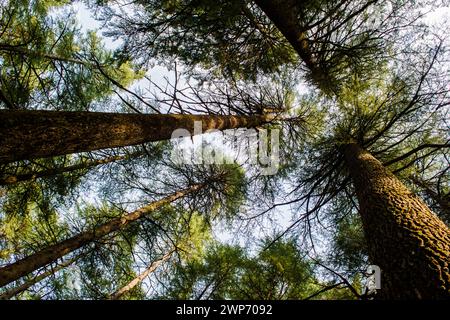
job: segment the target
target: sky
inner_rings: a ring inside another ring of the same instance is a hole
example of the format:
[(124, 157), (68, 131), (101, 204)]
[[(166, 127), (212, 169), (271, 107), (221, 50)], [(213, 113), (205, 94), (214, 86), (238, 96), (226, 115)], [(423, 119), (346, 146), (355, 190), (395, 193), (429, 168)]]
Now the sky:
[[(78, 20), (83, 31), (94, 30), (98, 30), (101, 24), (93, 19), (90, 11), (82, 3), (76, 3), (72, 6), (77, 13)], [(428, 13), (422, 20), (425, 24), (436, 26), (450, 21), (450, 4), (445, 7), (442, 7)], [(154, 81), (161, 84), (164, 83), (164, 77), (168, 77), (173, 79), (173, 75), (164, 67), (157, 66), (149, 71), (149, 75), (152, 79)], [(279, 208), (276, 215), (279, 217), (278, 222), (281, 226), (287, 226), (291, 224), (292, 213), (289, 206)], [(236, 235), (228, 230), (221, 230), (219, 227), (215, 232), (219, 239), (224, 242), (236, 241)], [(106, 47), (114, 50), (121, 42), (114, 42), (110, 39), (106, 38), (104, 39)], [(144, 80), (134, 85), (134, 88), (148, 89), (149, 83)], [(214, 136), (210, 136), (210, 140), (212, 141), (216, 140)], [(238, 239), (238, 242), (242, 243), (245, 239)], [(228, 148), (226, 152), (232, 152)], [(300, 90), (305, 91), (302, 86)], [(269, 225), (267, 229), (271, 229)]]
[[(89, 30), (99, 30), (101, 26), (99, 22), (94, 19), (90, 10), (84, 5), (84, 4), (77, 2), (72, 5), (77, 14), (77, 18), (82, 29), (85, 32)], [(450, 2), (447, 5), (436, 9), (428, 13), (422, 20), (425, 24), (437, 26), (450, 21)], [(165, 67), (157, 66), (149, 70), (148, 74), (152, 80), (159, 84), (164, 84), (165, 82), (164, 78), (173, 79), (173, 73), (169, 72)], [(278, 213), (281, 218), (280, 223), (286, 226), (290, 224), (289, 216), (289, 207), (281, 207)], [(143, 89), (149, 89), (150, 84), (146, 80), (136, 82), (132, 88), (134, 90), (138, 88)], [(104, 38), (104, 42), (107, 48), (113, 49), (120, 45), (119, 41), (114, 42), (108, 38)], [(221, 238), (228, 241), (234, 237), (227, 232), (221, 233)], [(233, 158), (237, 153), (228, 147), (224, 147), (224, 153), (231, 154)], [(210, 134), (208, 140), (214, 144), (214, 141), (219, 141), (216, 138), (217, 134)], [(306, 88), (301, 83), (299, 86), (299, 91), (304, 92)], [(422, 8), (424, 12), (429, 11), (429, 8)], [(101, 35), (101, 29), (99, 33)]]
[[(82, 3), (76, 2), (71, 6), (76, 13), (77, 19), (83, 32), (95, 30), (101, 35), (101, 24), (93, 18), (91, 11)], [(148, 76), (154, 81), (161, 85), (165, 83), (166, 76), (169, 80), (174, 78), (173, 73), (169, 71), (164, 67), (159, 66), (155, 66), (148, 72)], [(236, 238), (236, 235), (219, 225), (214, 228), (214, 233), (219, 240), (223, 242), (237, 242), (243, 245), (246, 239), (242, 238)], [(238, 150), (234, 150), (229, 147), (217, 144), (217, 141), (221, 141), (218, 136), (222, 133), (214, 133), (210, 134), (207, 134), (206, 140), (216, 147), (222, 150), (226, 154), (236, 159)], [(278, 209), (277, 218), (281, 230), (292, 223), (290, 219), (290, 213), (287, 207), (282, 207)], [(144, 79), (133, 85), (132, 89), (149, 89), (149, 83)], [(114, 49), (120, 45), (120, 42), (114, 42), (108, 38), (104, 38), (104, 42), (107, 48)], [(189, 138), (184, 141), (185, 148), (193, 144)], [(198, 145), (200, 137), (194, 137), (194, 144)], [(181, 81), (181, 87), (183, 84)]]

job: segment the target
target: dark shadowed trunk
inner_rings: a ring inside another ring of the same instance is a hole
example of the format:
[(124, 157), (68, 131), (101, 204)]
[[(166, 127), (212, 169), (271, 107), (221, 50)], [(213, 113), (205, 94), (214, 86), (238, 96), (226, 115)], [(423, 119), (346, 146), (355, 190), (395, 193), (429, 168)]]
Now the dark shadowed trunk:
[(299, 21), (300, 15), (298, 7), (299, 5), (296, 0), (255, 0), (254, 2), (259, 6), (294, 48), (307, 67), (310, 71), (313, 79), (316, 83), (329, 85), (332, 82), (327, 72), (320, 67), (316, 59), (310, 49), (309, 41), (306, 33), (302, 28)]
[(172, 250), (167, 253), (160, 259), (150, 264), (150, 265), (145, 271), (140, 274), (125, 286), (118, 290), (109, 297), (110, 300), (115, 300), (119, 299), (125, 294), (130, 291), (134, 288), (153, 272), (163, 263), (169, 259), (171, 255), (176, 251)]
[(11, 282), (17, 280), (21, 277), (30, 273), (78, 249), (91, 242), (101, 238), (113, 232), (118, 231), (123, 229), (133, 222), (161, 207), (200, 189), (204, 186), (198, 184), (177, 192), (160, 200), (153, 202), (148, 205), (128, 214), (113, 219), (91, 230), (80, 233), (70, 238), (45, 248), (23, 259), (0, 268), (0, 287), (6, 285)]
[(360, 211), (371, 263), (378, 265), (381, 269), (381, 283), (380, 298), (387, 299), (450, 299), (450, 229), (428, 208), (424, 202), (412, 193), (387, 169), (375, 158), (356, 144), (352, 143), (343, 147), (347, 165), (353, 180), (360, 207)]
[(264, 115), (243, 116), (221, 115), (174, 115), (152, 114), (128, 114), (89, 112), (40, 111), (20, 110), (0, 110), (0, 163), (6, 163), (19, 160), (39, 158), (110, 148), (135, 145), (153, 141), (168, 140), (176, 129), (187, 129), (191, 135), (198, 133), (194, 129), (194, 121), (201, 122), (203, 132), (212, 129), (222, 130), (240, 128), (253, 128), (269, 122), (269, 117)]

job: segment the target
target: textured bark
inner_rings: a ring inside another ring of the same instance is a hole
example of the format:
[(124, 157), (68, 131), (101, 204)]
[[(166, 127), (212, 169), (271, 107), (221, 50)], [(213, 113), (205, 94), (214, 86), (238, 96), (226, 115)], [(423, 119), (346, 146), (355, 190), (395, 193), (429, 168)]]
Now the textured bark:
[(169, 259), (172, 254), (173, 254), (174, 250), (172, 250), (166, 254), (160, 259), (154, 262), (143, 272), (126, 285), (118, 290), (109, 297), (110, 300), (115, 300), (119, 299), (125, 294), (131, 290), (144, 280), (147, 276), (153, 272), (163, 263)]
[(120, 217), (115, 218), (91, 230), (80, 233), (70, 238), (45, 248), (23, 259), (8, 265), (4, 267), (0, 268), (0, 287), (6, 285), (11, 282), (17, 280), (21, 277), (30, 273), (76, 250), (93, 241), (101, 238), (113, 232), (121, 230), (125, 228), (131, 223), (143, 217), (156, 209), (161, 207), (202, 188), (204, 185), (194, 185), (187, 189), (179, 191), (158, 201), (153, 202), (146, 206)]
[(289, 42), (296, 51), (307, 67), (310, 71), (313, 79), (316, 83), (329, 85), (332, 82), (329, 75), (322, 69), (320, 67), (316, 59), (310, 49), (309, 42), (306, 32), (302, 28), (299, 21), (300, 15), (298, 7), (298, 2), (295, 0), (255, 0), (254, 2), (259, 6)]
[(0, 110), (0, 163), (6, 163), (19, 160), (32, 159), (88, 151), (141, 144), (143, 143), (170, 139), (174, 130), (184, 128), (194, 135), (194, 121), (201, 121), (203, 132), (210, 129), (224, 130), (228, 129), (257, 127), (270, 121), (270, 117), (262, 115), (245, 116), (217, 115), (174, 115), (152, 114), (123, 114), (113, 113), (79, 112), (12, 110)]
[(0, 177), (0, 185), (9, 185), (25, 181), (33, 181), (39, 178), (43, 178), (65, 173), (71, 172), (84, 169), (87, 169), (104, 164), (129, 159), (140, 156), (144, 154), (144, 152), (140, 151), (129, 155), (113, 156), (100, 159), (88, 160), (81, 163), (69, 166), (56, 168), (28, 173), (23, 174), (11, 175), (5, 175), (4, 177)]
[(6, 291), (0, 295), (0, 300), (7, 300), (12, 298), (20, 293), (25, 291), (32, 286), (37, 283), (65, 268), (69, 266), (79, 259), (81, 255), (74, 258), (64, 262), (53, 268), (27, 281), (21, 285)]
[(381, 269), (381, 280), (380, 299), (450, 299), (450, 229), (427, 207), (424, 202), (407, 189), (397, 178), (376, 159), (372, 155), (355, 144), (351, 143), (343, 148), (347, 165), (353, 180), (360, 207), (360, 211), (371, 263), (378, 265)]

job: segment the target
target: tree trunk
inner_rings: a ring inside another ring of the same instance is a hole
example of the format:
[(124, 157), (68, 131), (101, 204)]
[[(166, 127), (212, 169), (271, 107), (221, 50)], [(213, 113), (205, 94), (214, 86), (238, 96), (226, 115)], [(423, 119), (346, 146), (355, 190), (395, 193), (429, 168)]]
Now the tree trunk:
[(194, 129), (194, 121), (202, 122), (202, 132), (211, 129), (224, 130), (228, 129), (257, 127), (270, 121), (270, 117), (263, 115), (244, 116), (222, 115), (193, 115), (135, 114), (128, 114), (88, 112), (39, 111), (21, 110), (0, 110), (0, 164), (20, 160), (39, 158), (110, 148), (135, 145), (150, 142), (170, 139), (174, 130), (179, 129), (187, 129), (191, 135), (195, 134)]
[(305, 32), (299, 22), (300, 14), (297, 1), (295, 0), (255, 0), (254, 2), (259, 6), (278, 29), (289, 42), (310, 71), (315, 83), (327, 88), (332, 82), (329, 75), (320, 67), (316, 59), (310, 49), (309, 41)]
[(360, 211), (371, 263), (378, 265), (381, 269), (381, 286), (379, 297), (383, 299), (450, 299), (450, 229), (427, 207), (424, 202), (407, 189), (399, 180), (374, 157), (354, 143), (350, 143), (343, 147), (346, 163), (352, 177), (360, 207)]
[(74, 258), (64, 262), (53, 268), (27, 281), (21, 285), (12, 289), (8, 290), (0, 295), (0, 300), (8, 300), (22, 292), (25, 291), (33, 285), (41, 281), (50, 276), (55, 274), (59, 271), (69, 266), (78, 260), (82, 255), (79, 255)]
[(37, 57), (57, 61), (69, 63), (73, 63), (82, 65), (86, 66), (90, 66), (89, 63), (81, 60), (68, 57), (64, 57), (56, 55), (49, 53), (34, 51), (29, 49), (25, 47), (6, 44), (0, 42), (0, 51), (12, 52), (30, 57)]
[(97, 240), (113, 232), (121, 230), (125, 228), (131, 223), (139, 219), (153, 211), (161, 207), (198, 190), (205, 186), (198, 184), (174, 193), (160, 200), (153, 202), (148, 205), (128, 214), (113, 219), (91, 230), (80, 233), (70, 238), (45, 248), (23, 259), (0, 268), (0, 287), (8, 284), (13, 281), (17, 280), (21, 277), (30, 273), (74, 251), (95, 240)]
[(115, 300), (119, 299), (125, 294), (131, 290), (144, 280), (148, 275), (154, 271), (163, 263), (168, 260), (175, 250), (172, 250), (166, 254), (160, 259), (154, 262), (143, 272), (126, 285), (120, 289), (118, 290), (109, 297), (110, 300)]
[(25, 181), (33, 181), (39, 178), (43, 178), (65, 173), (71, 172), (84, 169), (88, 169), (96, 166), (109, 163), (138, 157), (144, 154), (141, 150), (128, 155), (113, 156), (100, 159), (87, 160), (83, 162), (76, 164), (70, 166), (53, 168), (45, 170), (28, 173), (12, 175), (7, 175), (3, 177), (0, 177), (0, 185), (9, 185)]

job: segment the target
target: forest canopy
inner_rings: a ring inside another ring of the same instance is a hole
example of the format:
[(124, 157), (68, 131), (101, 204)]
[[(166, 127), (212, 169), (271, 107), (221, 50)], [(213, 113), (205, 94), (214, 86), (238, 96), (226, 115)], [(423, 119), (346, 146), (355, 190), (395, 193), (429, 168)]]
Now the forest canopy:
[(333, 300), (410, 299), (450, 299), (450, 72), (449, 39), (450, 6), (446, 1), (360, 0), (216, 0), (0, 0), (0, 299), (213, 300)]

